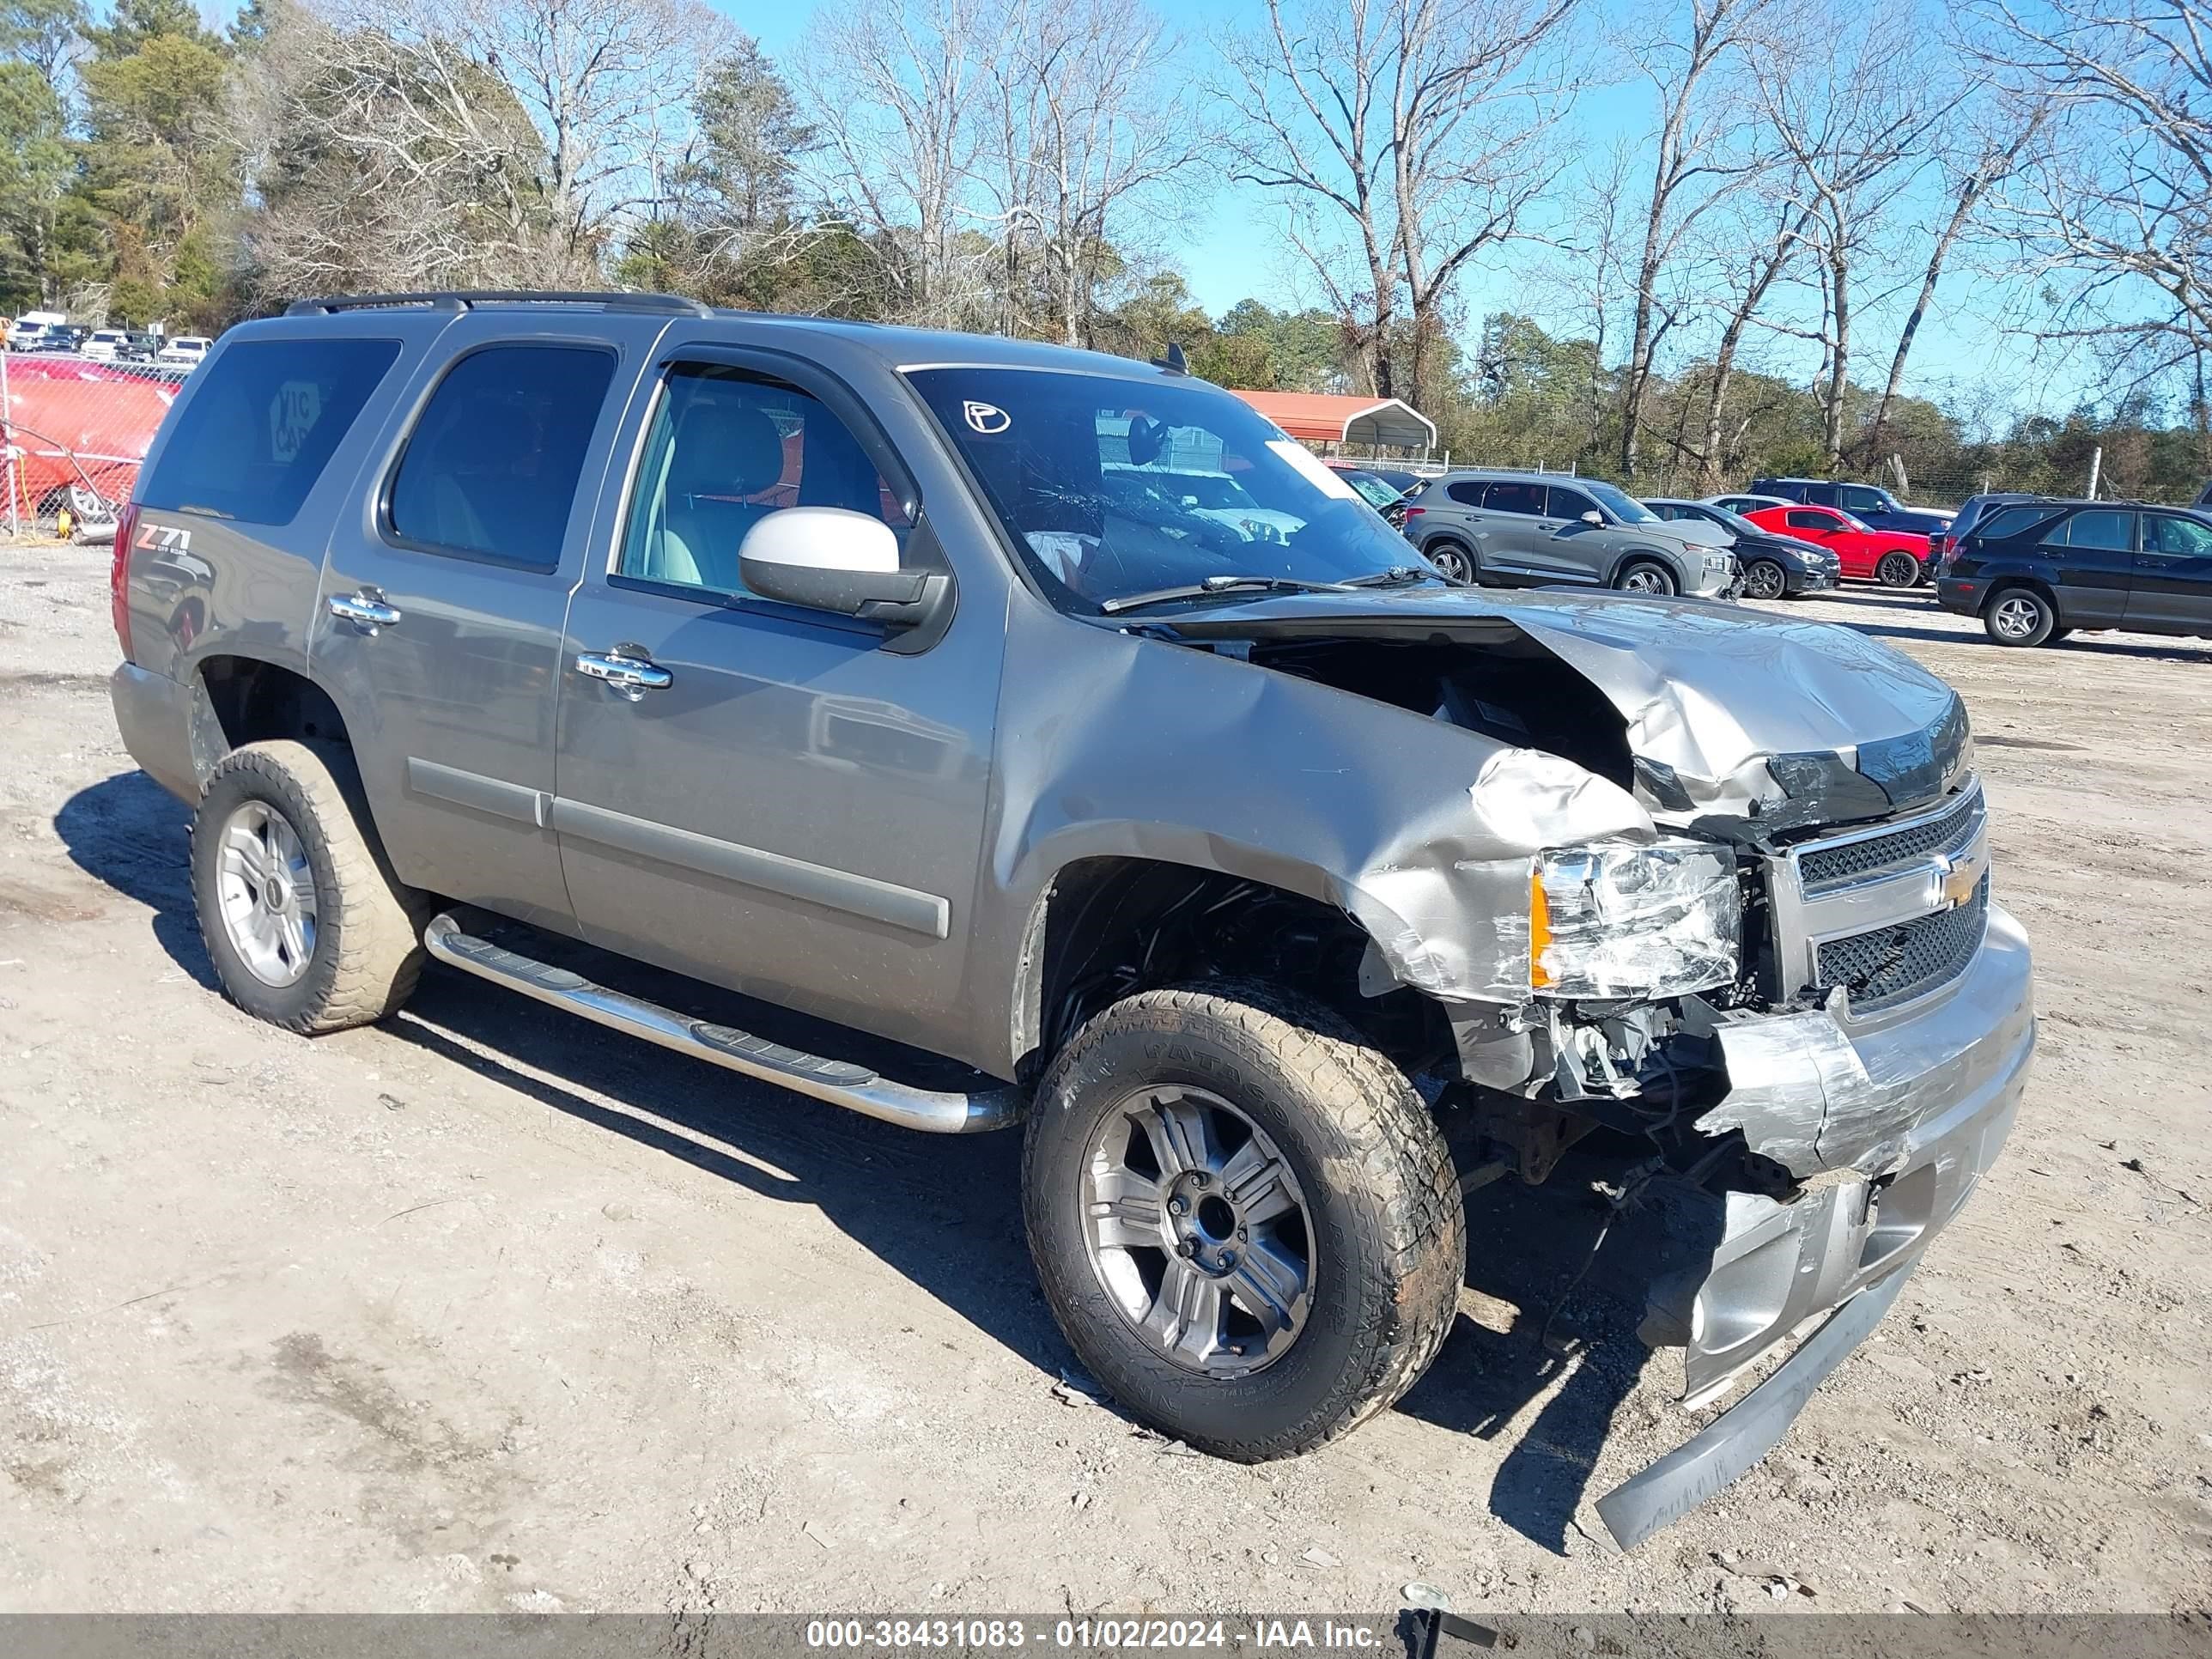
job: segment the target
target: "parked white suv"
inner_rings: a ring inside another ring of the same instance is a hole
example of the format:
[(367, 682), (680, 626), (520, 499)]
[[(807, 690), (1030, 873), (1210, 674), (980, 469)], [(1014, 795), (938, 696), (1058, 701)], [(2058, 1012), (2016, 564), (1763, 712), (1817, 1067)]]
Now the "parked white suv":
[(204, 360), (212, 343), (211, 340), (204, 337), (177, 337), (167, 341), (159, 351), (156, 361), (167, 363), (196, 366)]

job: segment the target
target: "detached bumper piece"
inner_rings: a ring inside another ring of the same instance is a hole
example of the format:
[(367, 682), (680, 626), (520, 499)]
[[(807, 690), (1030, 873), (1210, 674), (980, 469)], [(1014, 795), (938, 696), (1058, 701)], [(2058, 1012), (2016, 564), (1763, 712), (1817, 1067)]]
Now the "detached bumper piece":
[(1618, 1547), (1628, 1550), (1710, 1498), (1742, 1475), (1782, 1439), (1815, 1389), (1868, 1335), (1887, 1311), (1902, 1288), (1909, 1268), (1902, 1268), (1844, 1304), (1768, 1379), (1681, 1446), (1598, 1499), (1597, 1511)]

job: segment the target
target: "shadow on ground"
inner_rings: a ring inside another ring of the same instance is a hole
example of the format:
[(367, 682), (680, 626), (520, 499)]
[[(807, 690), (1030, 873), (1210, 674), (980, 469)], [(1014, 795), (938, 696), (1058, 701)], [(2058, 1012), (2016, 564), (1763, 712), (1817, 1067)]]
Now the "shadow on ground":
[[(902, 1130), (605, 1030), (434, 963), (408, 1007), (383, 1028), (392, 1036), (494, 1085), (775, 1200), (812, 1206), (859, 1244), (1036, 1367), (1041, 1389), (1073, 1363), (1034, 1281), (1019, 1217), (1019, 1136), (937, 1137)], [(1592, 1256), (1607, 1211), (1589, 1182), (1618, 1164), (1571, 1158), (1543, 1188), (1503, 1181), (1478, 1191), (1469, 1206), (1469, 1288), (1520, 1311), (1503, 1335), (1462, 1315), (1437, 1362), (1400, 1408), (1446, 1429), (1491, 1440), (1506, 1436), (1524, 1407), (1571, 1370), (1499, 1466), (1489, 1504), (1499, 1519), (1538, 1543), (1560, 1550), (1617, 1407), (1635, 1384), (1647, 1355), (1633, 1334), (1656, 1256), (1648, 1228), (1630, 1216)], [(185, 873), (187, 811), (140, 773), (113, 776), (71, 797), (53, 822), (73, 860), (91, 875), (154, 910), (153, 932), (162, 950), (212, 994), (218, 989), (198, 932)], [(611, 985), (814, 1051), (846, 1054), (916, 1083), (954, 1087), (945, 1062), (825, 1027), (799, 1016), (541, 935), (544, 951)]]

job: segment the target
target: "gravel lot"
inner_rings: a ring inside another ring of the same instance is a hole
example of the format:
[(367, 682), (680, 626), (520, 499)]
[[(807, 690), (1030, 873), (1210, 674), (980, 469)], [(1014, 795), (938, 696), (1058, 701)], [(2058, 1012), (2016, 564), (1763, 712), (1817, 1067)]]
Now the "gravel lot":
[(1685, 1436), (1670, 1362), (1643, 1362), (1599, 1273), (1561, 1315), (1594, 1346), (1562, 1364), (1537, 1335), (1571, 1260), (1539, 1251), (1537, 1238), (1592, 1237), (1596, 1214), (1576, 1182), (1484, 1194), (1462, 1321), (1436, 1370), (1401, 1407), (1319, 1455), (1252, 1470), (1192, 1455), (1055, 1387), (1066, 1357), (1031, 1282), (1018, 1231), (1015, 1139), (915, 1137), (629, 1042), (440, 969), (391, 1025), (309, 1043), (248, 1021), (215, 994), (184, 885), (185, 811), (131, 768), (110, 720), (105, 550), (0, 547), (0, 1610), (878, 1609), (898, 1612), (1392, 1607), (1413, 1578), (1444, 1587), (1461, 1609), (2167, 1610), (2212, 1604), (2212, 1234), (2206, 992), (2212, 969), (2212, 651), (2195, 643), (2087, 635), (2057, 650), (2004, 653), (1925, 597), (1861, 593), (1793, 609), (1883, 635), (1960, 685), (1972, 705), (1994, 811), (1998, 888), (2039, 946), (2044, 1044), (2014, 1142), (1967, 1212), (1936, 1244), (1879, 1334), (1816, 1396), (1783, 1447), (1736, 1488), (1626, 1559), (1598, 1547), (1588, 1499)]

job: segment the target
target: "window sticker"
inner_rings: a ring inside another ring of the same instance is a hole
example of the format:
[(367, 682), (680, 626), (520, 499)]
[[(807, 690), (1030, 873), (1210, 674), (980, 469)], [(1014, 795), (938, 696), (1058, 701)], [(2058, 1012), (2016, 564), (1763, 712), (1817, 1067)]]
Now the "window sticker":
[(270, 405), (271, 459), (287, 465), (295, 459), (307, 437), (319, 419), (323, 409), (319, 384), (310, 380), (288, 380), (282, 383)]
[(1003, 433), (1011, 426), (1011, 417), (1005, 410), (990, 404), (975, 400), (966, 400), (963, 404), (963, 413), (967, 424), (978, 434), (990, 436)]

